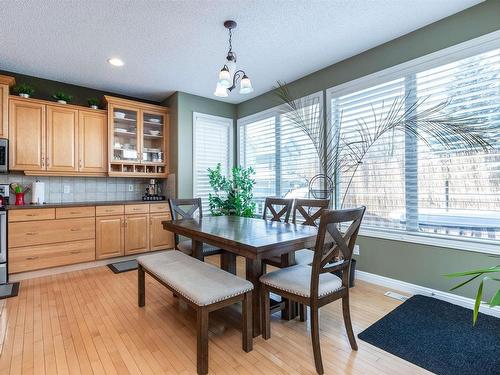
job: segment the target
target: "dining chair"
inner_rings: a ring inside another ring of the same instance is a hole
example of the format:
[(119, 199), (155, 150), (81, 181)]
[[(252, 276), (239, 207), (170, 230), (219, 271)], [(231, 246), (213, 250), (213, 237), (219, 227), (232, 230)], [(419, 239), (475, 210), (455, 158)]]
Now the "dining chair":
[[(270, 292), (280, 295), (288, 299), (310, 307), (311, 313), (311, 334), (313, 351), (316, 369), (318, 374), (323, 374), (319, 334), (319, 308), (341, 298), (344, 322), (350, 344), (353, 351), (358, 349), (352, 327), (349, 304), (349, 277), (352, 255), (362, 219), (366, 209), (364, 206), (356, 209), (336, 210), (327, 210), (321, 214), (319, 227), (315, 247), (312, 266), (299, 264), (294, 266), (281, 269), (260, 276), (262, 310), (263, 338), (267, 340), (271, 337), (270, 322)], [(333, 262), (338, 249), (343, 255), (343, 259), (337, 262)], [(342, 270), (342, 279), (331, 273)], [(347, 228), (342, 234), (339, 229), (340, 225)], [(324, 246), (329, 243), (335, 246)]]
[(293, 204), (293, 199), (266, 197), (265, 202), (263, 213), (263, 219), (267, 220), (283, 222), (288, 223), (290, 215), (292, 210)]
[[(192, 199), (169, 199), (168, 201), (171, 213), (172, 219), (175, 220), (188, 219), (196, 217), (202, 218), (202, 203), (201, 198), (194, 198)], [(192, 240), (179, 241), (179, 237), (176, 233), (174, 238), (175, 242), (175, 248), (188, 255), (193, 255)], [(203, 244), (203, 257), (222, 253), (222, 250), (207, 244)]]

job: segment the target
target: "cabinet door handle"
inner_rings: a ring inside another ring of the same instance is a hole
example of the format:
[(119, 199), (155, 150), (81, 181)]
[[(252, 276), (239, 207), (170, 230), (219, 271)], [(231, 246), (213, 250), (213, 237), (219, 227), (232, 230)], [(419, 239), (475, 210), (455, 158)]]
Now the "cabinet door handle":
[(35, 214), (28, 214), (25, 216), (34, 217), (38, 215)]
[(81, 252), (81, 250), (74, 250), (69, 252), (72, 254), (77, 254)]
[(31, 257), (27, 257), (24, 259), (29, 260), (34, 260), (38, 259), (38, 256), (29, 256)]
[(37, 235), (39, 234), (36, 232), (27, 232), (26, 235), (32, 236)]
[(106, 209), (105, 212), (112, 212), (115, 210), (111, 209)]
[(79, 228), (72, 228), (70, 229), (72, 232), (76, 232), (82, 230)]
[(70, 214), (76, 215), (74, 214), (79, 214), (79, 212), (77, 211), (71, 211)]

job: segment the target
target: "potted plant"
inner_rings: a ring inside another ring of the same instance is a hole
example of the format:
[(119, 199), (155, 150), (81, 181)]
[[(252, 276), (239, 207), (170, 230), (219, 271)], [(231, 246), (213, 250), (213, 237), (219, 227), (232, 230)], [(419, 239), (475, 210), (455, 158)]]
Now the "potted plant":
[(25, 83), (20, 83), (22, 84), (16, 85), (13, 89), (13, 91), (20, 96), (25, 98), (29, 98), (35, 91), (32, 86), (29, 85)]
[(208, 168), (210, 184), (214, 192), (209, 194), (209, 207), (212, 215), (216, 216), (227, 215), (246, 217), (253, 217), (256, 205), (253, 201), (253, 188), (255, 181), (252, 177), (255, 173), (252, 167), (247, 168), (235, 167), (231, 170), (231, 177), (226, 177), (222, 172), (220, 162), (215, 169)]
[(57, 92), (51, 96), (55, 99), (56, 99), (58, 103), (62, 104), (66, 104), (72, 100), (73, 98), (73, 96), (66, 94), (63, 92)]
[(89, 98), (87, 102), (88, 102), (89, 107), (93, 109), (97, 109), (100, 107), (98, 107), (100, 102), (99, 101), (97, 98)]

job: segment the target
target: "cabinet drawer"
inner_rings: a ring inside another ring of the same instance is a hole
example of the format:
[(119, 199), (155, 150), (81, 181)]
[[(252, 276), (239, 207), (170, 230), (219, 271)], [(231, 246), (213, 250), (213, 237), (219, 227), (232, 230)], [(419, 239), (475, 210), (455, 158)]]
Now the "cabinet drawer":
[(149, 205), (147, 204), (138, 204), (134, 205), (126, 205), (125, 208), (125, 214), (140, 214), (149, 213)]
[(27, 222), (11, 223), (8, 228), (9, 232), (9, 248), (46, 244), (59, 242), (72, 241), (95, 238), (95, 218), (79, 218), (75, 219), (55, 220), (50, 220), (34, 222)]
[(93, 206), (89, 206), (87, 207), (74, 207), (60, 208), (56, 208), (56, 219), (77, 218), (90, 217), (94, 217), (95, 215), (95, 207)]
[(96, 216), (119, 215), (124, 214), (124, 206), (122, 205), (111, 205), (109, 206), (96, 206)]
[(83, 240), (73, 242), (15, 248), (9, 251), (8, 257), (9, 265), (9, 272), (12, 273), (24, 272), (39, 269), (66, 265), (83, 262), (91, 261), (95, 260), (95, 240)]
[(155, 204), (150, 204), (150, 213), (166, 213), (170, 214), (170, 209), (168, 203), (157, 203)]
[(46, 220), (55, 219), (55, 208), (33, 208), (31, 209), (20, 209), (10, 210), (8, 213), (8, 218), (9, 222), (31, 221), (40, 220)]

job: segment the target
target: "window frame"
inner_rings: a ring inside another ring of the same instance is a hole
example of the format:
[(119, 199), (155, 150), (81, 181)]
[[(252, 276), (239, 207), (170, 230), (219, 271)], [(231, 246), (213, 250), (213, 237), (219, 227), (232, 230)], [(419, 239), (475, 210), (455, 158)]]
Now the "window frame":
[[(492, 50), (500, 47), (500, 30), (482, 36), (417, 58), (332, 87), (326, 90), (326, 107), (327, 119), (332, 117), (332, 98), (341, 96), (382, 84), (391, 80), (412, 75), (425, 70), (430, 69)], [(464, 238), (454, 238), (442, 235), (409, 231), (401, 231), (384, 228), (376, 229), (371, 229), (360, 228), (360, 235), (368, 237), (385, 239), (468, 251), (498, 255), (500, 254), (500, 244), (496, 241), (463, 237)], [(331, 122), (326, 125), (331, 127)], [(409, 178), (405, 174), (405, 179)]]
[(234, 120), (231, 118), (213, 115), (197, 112), (193, 112), (193, 118), (192, 157), (192, 187), (193, 197), (195, 197), (196, 187), (197, 182), (196, 173), (197, 167), (196, 169), (197, 161), (196, 153), (197, 147), (196, 136), (197, 120), (200, 119), (211, 122), (216, 126), (227, 126), (229, 129), (229, 139), (228, 148), (229, 156), (228, 160), (229, 172), (234, 166)]

